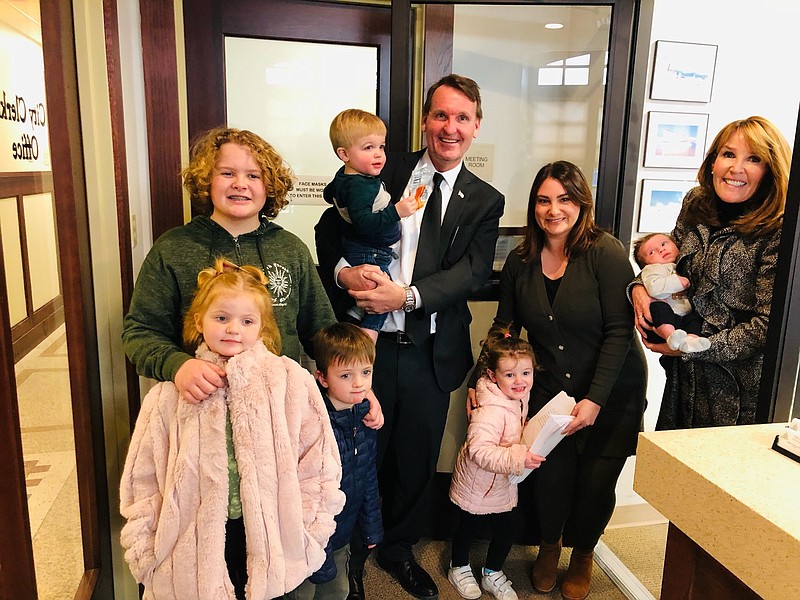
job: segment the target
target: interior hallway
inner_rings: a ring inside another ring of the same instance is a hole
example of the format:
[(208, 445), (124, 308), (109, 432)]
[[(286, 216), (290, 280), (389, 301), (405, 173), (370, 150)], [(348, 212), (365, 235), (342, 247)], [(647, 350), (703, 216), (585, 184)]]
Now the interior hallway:
[(63, 324), (15, 365), (27, 495), (39, 600), (64, 600), (73, 598), (84, 571), (81, 540), (71, 396), (67, 360), (67, 348), (65, 331)]

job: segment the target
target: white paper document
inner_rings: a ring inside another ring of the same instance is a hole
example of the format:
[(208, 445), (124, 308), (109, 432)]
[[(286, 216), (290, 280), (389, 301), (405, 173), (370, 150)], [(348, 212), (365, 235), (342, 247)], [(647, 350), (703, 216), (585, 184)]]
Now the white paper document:
[[(532, 453), (544, 457), (563, 439), (562, 430), (575, 418), (569, 414), (576, 404), (574, 398), (561, 391), (527, 422), (523, 430), (521, 442), (529, 447)], [(533, 469), (525, 469), (521, 475), (509, 475), (509, 482), (518, 483), (522, 481), (531, 473)]]

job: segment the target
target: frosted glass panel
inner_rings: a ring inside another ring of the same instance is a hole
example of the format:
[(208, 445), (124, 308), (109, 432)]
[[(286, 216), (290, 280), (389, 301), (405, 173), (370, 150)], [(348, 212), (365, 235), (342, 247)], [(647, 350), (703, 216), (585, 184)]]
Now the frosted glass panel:
[(47, 193), (24, 196), (23, 201), (26, 229), (28, 255), (29, 259), (33, 307), (34, 311), (60, 295), (60, 287), (52, 194)]
[(313, 228), (327, 204), (322, 200), (321, 191), (341, 165), (331, 148), (328, 133), (331, 121), (338, 112), (347, 108), (358, 108), (376, 113), (378, 62), (377, 48), (371, 47), (227, 37), (225, 43), (226, 99), (228, 124), (234, 127), (250, 129), (263, 137), (275, 147), (294, 170), (298, 181), (289, 206), (275, 219), (277, 223), (300, 237), (315, 254)]
[(9, 305), (9, 314), (12, 327), (27, 317), (25, 298), (22, 256), (20, 242), (20, 233), (16, 197), (0, 199), (0, 237), (2, 237), (2, 246)]
[[(458, 4), (455, 8), (453, 51), (453, 71), (476, 79), (481, 88), (484, 116), (478, 141), (494, 147), (492, 184), (506, 195), (506, 208), (500, 226), (524, 226), (529, 190), (535, 173), (546, 163), (561, 159), (572, 161), (582, 169), (590, 182), (594, 182), (598, 164), (602, 110), (604, 98), (604, 70), (608, 47), (611, 10), (610, 6), (498, 6)], [(563, 28), (556, 30), (545, 29), (546, 23), (561, 23)]]

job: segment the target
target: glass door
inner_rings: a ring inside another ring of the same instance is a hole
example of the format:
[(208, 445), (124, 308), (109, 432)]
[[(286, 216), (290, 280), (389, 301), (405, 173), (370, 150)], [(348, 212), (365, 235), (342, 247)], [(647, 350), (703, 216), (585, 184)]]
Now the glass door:
[[(608, 65), (611, 13), (611, 6), (458, 4), (452, 7), (452, 71), (473, 78), (481, 87), (484, 117), (478, 139), (474, 142), (466, 159), (467, 167), (506, 195), (506, 207), (501, 227), (520, 227), (524, 225), (530, 185), (536, 172), (544, 164), (560, 159), (572, 161), (582, 169), (596, 192), (599, 172), (601, 140)], [(426, 29), (435, 26), (431, 19), (441, 17), (426, 18)], [(426, 65), (431, 63), (426, 45)], [(425, 81), (432, 75), (426, 72)]]
[[(0, 12), (0, 34), (4, 50), (0, 58), (0, 69), (6, 117), (0, 124), (3, 139), (9, 140), (8, 150), (0, 156), (0, 223), (7, 306), (13, 353), (15, 394), (24, 470), (24, 491), (27, 507), (27, 523), (32, 549), (38, 598), (44, 600), (75, 596), (84, 572), (72, 404), (55, 220), (55, 199), (52, 179), (41, 31), (38, 2), (28, 2), (23, 6), (25, 19), (7, 5)], [(4, 400), (15, 402), (11, 395)]]
[[(377, 114), (379, 64), (377, 47), (347, 44), (225, 37), (225, 54), (227, 123), (231, 126), (253, 130), (271, 143), (292, 167), (297, 179), (294, 189), (289, 194), (290, 203), (274, 221), (304, 239), (316, 260), (316, 247), (309, 241), (314, 239), (313, 228), (328, 205), (323, 198), (323, 191), (341, 165), (330, 144), (328, 133), (331, 121), (342, 110), (355, 107)], [(237, 83), (253, 70), (265, 76), (251, 81), (248, 94), (239, 94)]]
[(633, 0), (599, 2), (583, 0), (561, 4), (533, 0), (514, 3), (495, 1), (444, 4), (393, 0), (392, 55), (414, 57), (408, 62), (392, 60), (391, 136), (398, 138), (404, 130), (412, 132), (410, 147), (419, 147), (419, 100), (429, 85), (447, 73), (457, 72), (474, 78), (482, 88), (486, 113), (471, 168), (484, 168), (481, 177), (492, 171), (492, 184), (506, 194), (507, 207), (501, 226), (512, 227), (520, 225), (520, 199), (528, 196), (530, 180), (540, 166), (559, 157), (573, 161), (583, 169), (595, 189), (596, 221), (613, 232), (618, 232), (627, 130), (632, 59), (638, 10)]
[(100, 398), (92, 379), (97, 354), (92, 352), (92, 308), (86, 305), (88, 262), (88, 231), (75, 218), (81, 211), (79, 192), (84, 164), (69, 145), (78, 130), (76, 86), (64, 84), (71, 74), (68, 47), (74, 46), (69, 2), (49, 3), (41, 8), (37, 0), (0, 4), (0, 101), (0, 241), (0, 355), (2, 375), (0, 406), (3, 416), (1, 488), (0, 597), (26, 599), (90, 598), (100, 578), (98, 497), (95, 476), (104, 481), (104, 474), (96, 473), (90, 404)]
[[(186, 21), (189, 129), (190, 139), (211, 126), (226, 123), (233, 127), (253, 130), (273, 145), (293, 169), (298, 179), (288, 204), (275, 221), (300, 237), (315, 255), (313, 227), (327, 206), (322, 197), (322, 191), (340, 165), (330, 146), (328, 131), (332, 119), (341, 110), (352, 107), (371, 111), (388, 121), (390, 49), (390, 8), (386, 2), (356, 4), (289, 0), (270, 0), (256, 4), (240, 0), (200, 0), (207, 11), (219, 10), (222, 19), (216, 24), (190, 17), (198, 11), (198, 2), (186, 3)], [(209, 65), (205, 58), (209, 45), (219, 58), (219, 64)], [(218, 77), (212, 95), (200, 85)], [(202, 71), (203, 78), (192, 76)]]

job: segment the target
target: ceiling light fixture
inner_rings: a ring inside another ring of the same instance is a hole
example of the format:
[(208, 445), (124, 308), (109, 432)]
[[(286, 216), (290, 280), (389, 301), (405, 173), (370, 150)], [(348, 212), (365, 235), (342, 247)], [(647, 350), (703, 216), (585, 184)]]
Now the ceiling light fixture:
[(560, 23), (548, 23), (543, 26), (547, 29), (556, 30), (561, 29), (565, 26), (564, 25)]

